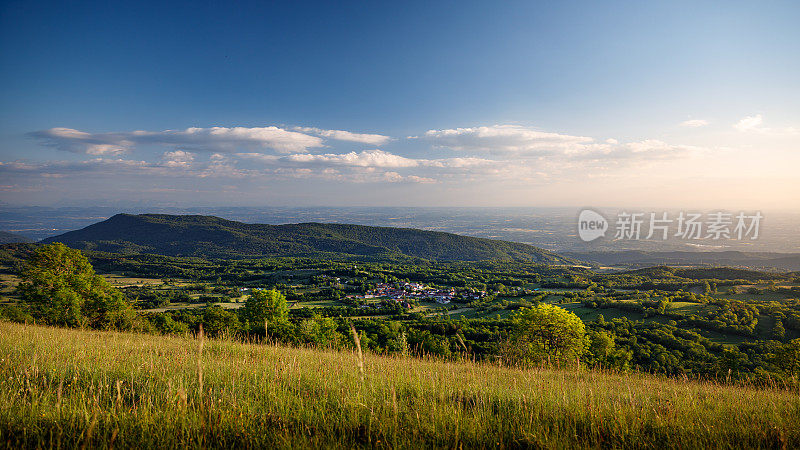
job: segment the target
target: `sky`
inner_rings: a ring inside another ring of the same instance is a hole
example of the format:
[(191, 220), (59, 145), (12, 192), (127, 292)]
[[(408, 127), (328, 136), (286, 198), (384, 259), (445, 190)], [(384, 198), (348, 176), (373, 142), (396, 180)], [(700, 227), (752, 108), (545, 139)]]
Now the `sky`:
[(795, 2), (636, 2), (432, 1), (376, 2), (41, 2), (1, 0), (0, 17), (0, 202), (11, 205), (296, 206), (565, 206), (800, 210), (800, 6)]

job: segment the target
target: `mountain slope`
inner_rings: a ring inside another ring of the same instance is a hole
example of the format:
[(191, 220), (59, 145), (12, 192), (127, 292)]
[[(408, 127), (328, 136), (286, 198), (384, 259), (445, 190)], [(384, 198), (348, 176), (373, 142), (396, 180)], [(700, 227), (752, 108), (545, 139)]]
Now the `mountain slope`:
[(9, 232), (4, 231), (0, 231), (0, 244), (19, 243), (28, 243), (32, 241), (26, 237), (21, 235)]
[(306, 223), (281, 225), (249, 224), (227, 220), (212, 216), (145, 214), (141, 215), (118, 214), (106, 220), (82, 229), (46, 239), (42, 242), (60, 242), (78, 249), (128, 253), (152, 253), (173, 256), (199, 256), (217, 258), (236, 258), (282, 256), (313, 256), (325, 254), (353, 255), (373, 257), (404, 256), (446, 261), (462, 260), (467, 261), (495, 259), (531, 261), (545, 263), (572, 263), (572, 260), (530, 245), (414, 229), (338, 224)]

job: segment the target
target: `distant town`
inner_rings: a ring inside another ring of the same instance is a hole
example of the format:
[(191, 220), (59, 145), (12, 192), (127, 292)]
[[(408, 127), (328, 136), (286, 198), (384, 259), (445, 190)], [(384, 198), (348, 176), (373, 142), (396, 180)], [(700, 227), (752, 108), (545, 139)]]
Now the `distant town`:
[(434, 288), (424, 284), (412, 282), (405, 282), (403, 283), (383, 283), (377, 284), (375, 288), (362, 295), (348, 295), (347, 298), (360, 299), (369, 299), (376, 298), (389, 299), (403, 304), (404, 307), (410, 308), (409, 300), (421, 300), (434, 301), (441, 304), (448, 304), (459, 296), (466, 299), (477, 300), (486, 296), (487, 292), (470, 289), (458, 291), (452, 288), (448, 289)]

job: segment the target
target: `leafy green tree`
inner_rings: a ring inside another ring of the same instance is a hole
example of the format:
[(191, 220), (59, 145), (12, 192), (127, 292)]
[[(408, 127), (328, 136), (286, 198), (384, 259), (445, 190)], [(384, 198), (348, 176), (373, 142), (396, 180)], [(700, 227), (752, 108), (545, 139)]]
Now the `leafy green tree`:
[(452, 354), (449, 343), (445, 337), (434, 334), (427, 330), (417, 330), (411, 327), (407, 337), (407, 343), (418, 355), (423, 356), (429, 355), (434, 356), (448, 357)]
[(164, 334), (182, 334), (188, 332), (188, 328), (187, 324), (180, 322), (174, 320), (171, 315), (164, 313), (156, 313), (149, 317), (149, 320), (155, 329)]
[(7, 320), (12, 322), (21, 323), (28, 323), (34, 320), (32, 316), (20, 307), (18, 305), (10, 304), (0, 304), (0, 320)]
[(211, 336), (216, 336), (235, 333), (239, 331), (241, 327), (238, 317), (235, 313), (224, 309), (219, 306), (215, 305), (214, 306), (203, 308), (202, 321), (204, 332)]
[(620, 370), (628, 370), (632, 356), (632, 352), (617, 347), (613, 335), (605, 331), (588, 331), (589, 345), (589, 354), (591, 362), (605, 368), (612, 368)]
[(772, 331), (772, 338), (779, 340), (783, 340), (786, 336), (786, 332), (782, 322), (780, 319), (776, 319)]
[(499, 293), (504, 294), (508, 292), (508, 289), (505, 285), (501, 283), (496, 283), (490, 287), (490, 289)]
[(300, 337), (304, 343), (312, 344), (321, 347), (330, 346), (337, 347), (340, 343), (343, 337), (337, 331), (337, 325), (334, 319), (316, 314), (314, 316), (301, 322), (299, 329)]
[(615, 343), (612, 335), (604, 331), (590, 331), (589, 336), (590, 340), (589, 351), (593, 359), (597, 362), (604, 363), (611, 354), (615, 347)]
[(246, 301), (243, 310), (244, 319), (248, 321), (251, 327), (257, 327), (266, 323), (285, 321), (288, 316), (288, 307), (285, 296), (275, 289), (269, 290), (254, 290)]
[(88, 259), (78, 250), (72, 249), (60, 243), (54, 243), (37, 248), (21, 273), (21, 282), (18, 288), (23, 304), (35, 319), (51, 325), (79, 327), (132, 329), (136, 321), (136, 315), (131, 306), (120, 292), (109, 285), (104, 278), (96, 274)]
[(588, 345), (584, 323), (574, 314), (562, 308), (547, 304), (540, 304), (535, 307), (523, 309), (512, 317), (512, 330), (510, 346), (510, 355), (512, 359), (521, 364), (534, 364), (542, 361), (555, 359), (556, 363), (563, 361), (574, 361), (584, 354)]
[(783, 345), (776, 353), (776, 362), (783, 372), (792, 377), (800, 377), (800, 338), (796, 338)]

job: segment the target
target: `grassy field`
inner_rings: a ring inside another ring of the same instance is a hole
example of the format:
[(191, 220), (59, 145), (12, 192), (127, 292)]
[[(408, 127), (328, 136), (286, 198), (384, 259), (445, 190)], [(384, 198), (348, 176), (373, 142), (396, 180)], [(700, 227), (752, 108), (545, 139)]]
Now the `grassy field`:
[(138, 286), (147, 286), (156, 287), (161, 286), (165, 283), (160, 279), (154, 278), (132, 277), (116, 274), (101, 274), (111, 285), (115, 287)]
[(634, 374), (612, 374), (582, 370), (521, 370), (469, 363), (443, 362), (365, 355), (362, 366), (356, 353), (291, 348), (216, 340), (158, 336), (48, 328), (0, 323), (0, 446), (11, 448), (34, 447), (142, 448), (213, 447), (325, 447), (332, 448), (527, 447), (714, 448), (758, 447), (787, 448), (800, 447), (800, 395), (777, 388), (739, 387)]

